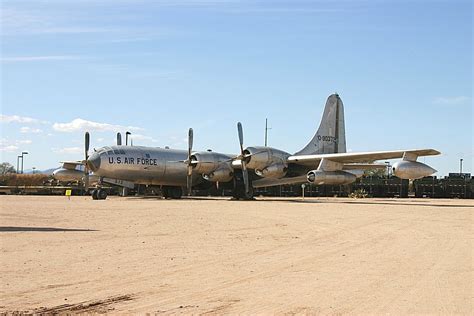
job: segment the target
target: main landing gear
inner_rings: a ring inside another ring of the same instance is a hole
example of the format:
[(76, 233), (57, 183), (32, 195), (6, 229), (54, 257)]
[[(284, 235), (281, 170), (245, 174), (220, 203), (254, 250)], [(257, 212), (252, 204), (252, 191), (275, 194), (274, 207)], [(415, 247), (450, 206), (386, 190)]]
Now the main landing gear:
[(105, 200), (107, 197), (107, 191), (105, 189), (99, 188), (97, 188), (93, 190), (91, 195), (92, 195), (93, 200)]
[(162, 190), (162, 194), (164, 198), (169, 199), (179, 199), (182, 197), (183, 191), (181, 187), (163, 186), (161, 190)]
[(236, 172), (234, 175), (234, 181), (233, 186), (234, 186), (232, 195), (232, 199), (239, 200), (254, 200), (254, 196), (253, 188), (251, 183), (250, 181), (249, 188), (249, 192), (246, 192), (243, 177), (242, 172)]

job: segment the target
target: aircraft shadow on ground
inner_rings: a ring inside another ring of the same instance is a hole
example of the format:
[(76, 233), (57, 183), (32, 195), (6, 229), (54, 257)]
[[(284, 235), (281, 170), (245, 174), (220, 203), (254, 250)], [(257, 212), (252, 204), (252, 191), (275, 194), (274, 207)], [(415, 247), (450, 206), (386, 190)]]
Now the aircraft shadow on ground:
[[(389, 201), (382, 201), (378, 202), (374, 201), (367, 202), (361, 201), (323, 201), (319, 200), (315, 201), (307, 200), (284, 200), (286, 201), (296, 203), (315, 203), (319, 204), (332, 203), (340, 204), (338, 203), (347, 204), (370, 205), (390, 205), (401, 206), (399, 205), (418, 207), (416, 206), (429, 207), (455, 208), (473, 208), (473, 205), (466, 205), (440, 204), (418, 203), (408, 203), (392, 201), (388, 202)], [(275, 199), (275, 200), (269, 199), (271, 200), (262, 200), (265, 201), (283, 201)]]
[(98, 230), (86, 229), (75, 229), (67, 228), (45, 227), (26, 227), (6, 226), (0, 226), (0, 232), (91, 232), (96, 231)]
[[(418, 207), (418, 206), (425, 207), (455, 208), (473, 208), (474, 206), (469, 204), (462, 204), (458, 205), (448, 204), (438, 204), (422, 203), (418, 203), (418, 201), (409, 202), (409, 203), (402, 201), (359, 201), (353, 200), (343, 201), (339, 200), (335, 201), (325, 200), (317, 200), (296, 198), (276, 199), (269, 198), (259, 199), (258, 197), (249, 201), (262, 202), (281, 202), (317, 204), (326, 204), (335, 203), (367, 205), (390, 205), (401, 206), (399, 205)], [(194, 200), (198, 201), (209, 200), (223, 200), (236, 201), (229, 197), (217, 197), (193, 196), (187, 197), (187, 196), (182, 198), (182, 200)], [(160, 196), (134, 196), (127, 198), (136, 199), (143, 199), (166, 200)], [(238, 200), (242, 202), (247, 202), (242, 200)]]

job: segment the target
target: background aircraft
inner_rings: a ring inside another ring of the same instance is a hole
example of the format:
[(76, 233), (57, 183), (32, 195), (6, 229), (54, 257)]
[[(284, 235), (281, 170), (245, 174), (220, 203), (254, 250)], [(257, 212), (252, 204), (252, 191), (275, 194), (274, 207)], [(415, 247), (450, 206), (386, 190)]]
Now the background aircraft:
[[(258, 187), (309, 182), (316, 184), (328, 184), (339, 185), (353, 183), (366, 169), (379, 168), (386, 168), (386, 164), (374, 164), (378, 160), (401, 158), (403, 159), (393, 165), (393, 174), (404, 179), (416, 179), (433, 174), (437, 171), (425, 164), (416, 161), (419, 156), (437, 155), (441, 153), (433, 149), (424, 149), (347, 153), (346, 148), (343, 102), (336, 93), (328, 97), (320, 125), (315, 135), (305, 147), (294, 154), (270, 147), (244, 147), (243, 129), (241, 123), (237, 123), (240, 154), (236, 156), (209, 151), (193, 151), (193, 129), (188, 130), (188, 150), (135, 146), (118, 146), (103, 147), (97, 150), (89, 157), (89, 132), (85, 136), (85, 169), (86, 183), (90, 171), (101, 178), (119, 179), (138, 184), (161, 186), (163, 195), (170, 198), (181, 198), (185, 186), (189, 195), (192, 188), (205, 188), (217, 183), (223, 187), (233, 189), (233, 197), (247, 199), (253, 197), (253, 188)], [(93, 191), (93, 198), (106, 198), (106, 193), (99, 187)]]

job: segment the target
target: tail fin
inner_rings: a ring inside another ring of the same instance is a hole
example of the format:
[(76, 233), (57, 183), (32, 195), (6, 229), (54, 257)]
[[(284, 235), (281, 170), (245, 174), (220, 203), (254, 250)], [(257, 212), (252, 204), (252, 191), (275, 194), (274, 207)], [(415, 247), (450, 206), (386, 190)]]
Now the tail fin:
[(294, 155), (322, 154), (337, 153), (342, 153), (346, 152), (345, 126), (344, 119), (344, 110), (342, 101), (338, 94), (333, 94), (328, 97), (320, 125), (312, 140), (301, 150)]

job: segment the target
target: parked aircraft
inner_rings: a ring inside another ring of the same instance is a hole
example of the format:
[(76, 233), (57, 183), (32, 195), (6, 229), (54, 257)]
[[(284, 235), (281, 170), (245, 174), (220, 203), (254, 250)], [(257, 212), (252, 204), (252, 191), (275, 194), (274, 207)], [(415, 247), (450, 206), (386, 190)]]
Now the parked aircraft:
[[(340, 185), (352, 183), (368, 169), (379, 168), (386, 168), (386, 164), (375, 164), (379, 160), (403, 158), (393, 165), (393, 174), (404, 179), (415, 179), (430, 175), (436, 172), (433, 168), (416, 160), (420, 156), (439, 155), (439, 152), (433, 149), (423, 149), (365, 152), (346, 152), (345, 126), (343, 102), (337, 93), (328, 97), (320, 125), (315, 135), (303, 149), (293, 154), (275, 148), (258, 146), (245, 147), (242, 124), (237, 123), (240, 155), (232, 155), (209, 151), (193, 151), (193, 130), (189, 129), (187, 150), (137, 146), (108, 146), (98, 149), (89, 158), (89, 132), (85, 136), (85, 165), (86, 174), (90, 171), (101, 178), (121, 179), (132, 183), (156, 186), (161, 186), (163, 195), (170, 198), (180, 198), (185, 187), (190, 195), (192, 188), (208, 187), (217, 183), (222, 187), (232, 189), (234, 197), (246, 199), (253, 197), (253, 188), (259, 187), (310, 182), (318, 185), (325, 184)], [(99, 185), (92, 195), (96, 198), (106, 198), (105, 194)]]

